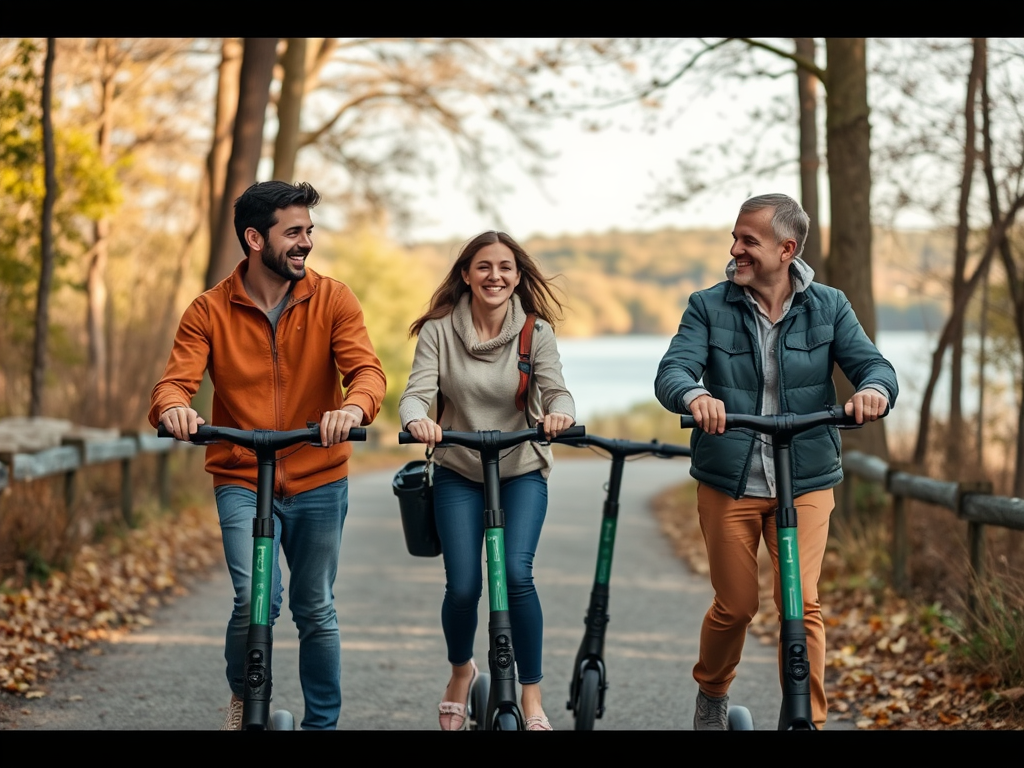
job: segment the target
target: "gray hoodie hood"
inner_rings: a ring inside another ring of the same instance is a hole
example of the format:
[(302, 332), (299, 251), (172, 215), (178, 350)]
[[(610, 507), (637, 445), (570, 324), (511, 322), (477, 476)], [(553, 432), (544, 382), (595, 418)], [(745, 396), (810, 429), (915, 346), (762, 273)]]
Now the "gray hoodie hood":
[[(799, 293), (805, 291), (813, 281), (815, 273), (813, 269), (804, 261), (798, 257), (793, 260), (790, 269), (790, 275), (794, 293)], [(726, 277), (730, 282), (734, 282), (734, 277), (736, 270), (736, 259), (732, 258), (728, 264), (725, 271)]]

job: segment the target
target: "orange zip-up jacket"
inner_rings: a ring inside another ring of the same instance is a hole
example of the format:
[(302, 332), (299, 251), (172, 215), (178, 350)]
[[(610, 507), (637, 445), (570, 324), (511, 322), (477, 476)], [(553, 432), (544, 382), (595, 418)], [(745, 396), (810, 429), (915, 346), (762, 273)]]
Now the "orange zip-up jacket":
[[(207, 367), (215, 389), (210, 424), (243, 429), (290, 430), (304, 428), (308, 421), (319, 423), (324, 412), (350, 405), (359, 406), (365, 414), (363, 425), (375, 419), (385, 394), (386, 378), (368, 336), (359, 302), (347, 285), (307, 269), (305, 278), (295, 283), (289, 301), (279, 317), (276, 336), (265, 313), (251, 301), (242, 284), (249, 260), (242, 260), (229, 277), (193, 301), (182, 317), (164, 374), (152, 391), (149, 421), (156, 428), (161, 413), (174, 406), (189, 406)], [(274, 492), (280, 496), (293, 496), (347, 476), (352, 446), (347, 441), (325, 449), (304, 444), (279, 453)], [(206, 470), (214, 476), (214, 485), (232, 484), (256, 489), (257, 468), (254, 453), (225, 442), (207, 446)]]

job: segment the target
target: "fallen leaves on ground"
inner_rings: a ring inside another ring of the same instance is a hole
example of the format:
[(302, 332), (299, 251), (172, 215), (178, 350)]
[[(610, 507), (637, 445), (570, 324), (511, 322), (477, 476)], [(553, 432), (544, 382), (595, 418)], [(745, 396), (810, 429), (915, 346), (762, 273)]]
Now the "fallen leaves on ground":
[(185, 593), (184, 577), (207, 570), (221, 558), (220, 530), (212, 510), (192, 507), (176, 515), (165, 515), (140, 528), (112, 537), (100, 544), (83, 546), (70, 573), (54, 573), (44, 582), (34, 582), (15, 588), (9, 581), (0, 586), (0, 690), (32, 699), (46, 695), (42, 683), (57, 672), (57, 662), (62, 651), (80, 649), (150, 624), (149, 614), (166, 602)]
[(950, 629), (940, 606), (919, 607), (885, 589), (878, 598), (864, 590), (832, 584), (823, 586), (822, 593), (828, 595), (823, 611), (829, 647), (826, 654), (828, 696), (840, 719), (851, 719), (862, 729), (1009, 729), (1021, 727), (1021, 712), (1014, 704), (1019, 698), (1012, 689), (1002, 690), (998, 679), (990, 675), (964, 672), (957, 662), (958, 635)]
[[(852, 721), (861, 729), (1018, 729), (1024, 727), (1024, 688), (1003, 688), (995, 677), (961, 672), (955, 656), (959, 637), (950, 627), (947, 615), (940, 606), (919, 607), (876, 585), (838, 578), (821, 584), (822, 612), (827, 634), (826, 685), (831, 718)], [(684, 488), (667, 491), (655, 501), (654, 511), (676, 552), (697, 573), (708, 573), (706, 551), (698, 523), (695, 495)], [(750, 633), (766, 646), (778, 643), (779, 625), (772, 595), (773, 571), (764, 546), (760, 547), (761, 609), (750, 625)], [(823, 572), (836, 572), (835, 553), (828, 552)]]

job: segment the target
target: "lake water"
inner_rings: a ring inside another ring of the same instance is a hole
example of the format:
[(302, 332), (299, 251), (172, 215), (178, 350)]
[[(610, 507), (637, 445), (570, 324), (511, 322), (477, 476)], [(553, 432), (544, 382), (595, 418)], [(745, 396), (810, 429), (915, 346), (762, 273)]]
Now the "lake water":
[[(653, 384), (659, 363), (668, 347), (671, 336), (606, 336), (584, 339), (562, 339), (558, 342), (566, 383), (576, 402), (578, 419), (582, 423), (596, 414), (623, 411), (633, 405), (655, 399)], [(897, 404), (889, 418), (890, 428), (901, 433), (916, 432), (920, 403), (930, 370), (937, 335), (918, 331), (879, 332), (877, 341), (880, 351), (895, 367), (900, 388)], [(968, 365), (964, 402), (965, 412), (976, 411), (978, 398), (977, 366), (971, 361)], [(949, 371), (944, 369), (933, 402), (933, 410), (938, 416), (947, 410)], [(989, 373), (1005, 385), (1009, 378), (1005, 374)]]

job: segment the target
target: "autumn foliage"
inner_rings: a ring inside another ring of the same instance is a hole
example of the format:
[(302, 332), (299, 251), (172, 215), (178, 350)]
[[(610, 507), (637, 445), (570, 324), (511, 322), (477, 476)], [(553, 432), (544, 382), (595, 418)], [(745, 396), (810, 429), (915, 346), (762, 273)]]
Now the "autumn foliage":
[(140, 528), (109, 537), (104, 543), (83, 546), (69, 572), (52, 572), (48, 578), (13, 588), (14, 580), (9, 578), (0, 590), (0, 690), (33, 698), (43, 696), (43, 681), (55, 674), (61, 651), (80, 649), (151, 623), (148, 615), (165, 601), (185, 593), (187, 576), (205, 571), (220, 559), (220, 530), (212, 510), (192, 506), (173, 516), (165, 515)]

